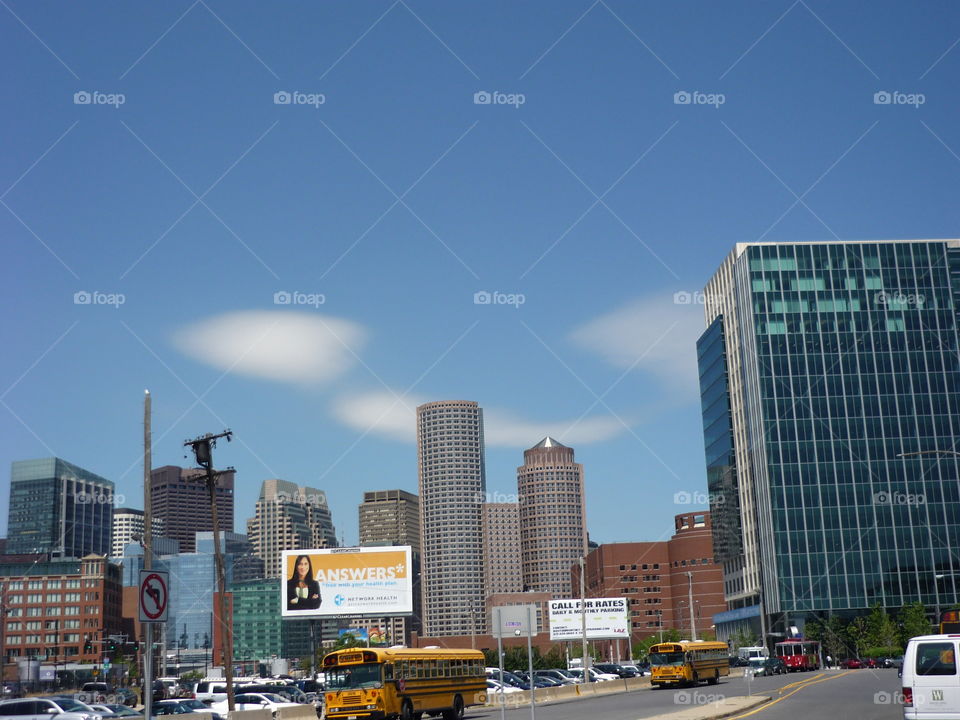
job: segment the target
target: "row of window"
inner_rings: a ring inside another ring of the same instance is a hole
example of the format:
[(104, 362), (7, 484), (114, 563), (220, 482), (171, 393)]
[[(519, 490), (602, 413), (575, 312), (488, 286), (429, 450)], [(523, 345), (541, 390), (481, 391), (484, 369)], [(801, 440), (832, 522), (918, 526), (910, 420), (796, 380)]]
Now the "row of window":
[(59, 589), (62, 587), (68, 589), (81, 588), (81, 581), (78, 579), (68, 579), (64, 580), (58, 579), (47, 579), (45, 580), (32, 580), (25, 582), (21, 580), (12, 580), (7, 583), (6, 589), (10, 591), (27, 589), (28, 590), (53, 589)]

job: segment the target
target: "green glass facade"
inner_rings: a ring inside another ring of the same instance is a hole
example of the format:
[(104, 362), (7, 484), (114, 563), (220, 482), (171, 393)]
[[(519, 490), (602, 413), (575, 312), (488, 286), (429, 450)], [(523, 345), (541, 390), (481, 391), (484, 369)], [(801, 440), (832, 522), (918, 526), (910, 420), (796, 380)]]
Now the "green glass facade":
[(233, 601), (234, 656), (238, 663), (268, 659), (274, 656), (289, 659), (310, 657), (310, 633), (308, 620), (282, 620), (281, 615), (281, 579), (264, 579), (230, 584)]
[(111, 540), (114, 500), (114, 483), (59, 458), (52, 457), (41, 459), (12, 462), (8, 522), (7, 552), (13, 554), (44, 552), (66, 557), (82, 557), (90, 553), (109, 555), (111, 551)]
[[(749, 473), (764, 604), (775, 628), (813, 612), (865, 609), (877, 603), (894, 608), (919, 599), (930, 607), (956, 602), (960, 571), (960, 464), (953, 452), (960, 432), (960, 365), (956, 300), (960, 291), (960, 242), (903, 242), (746, 245), (736, 251), (725, 314), (715, 317), (698, 344), (709, 485), (725, 505), (724, 488), (737, 487), (738, 476)], [(730, 415), (742, 414), (746, 467), (738, 467), (731, 448)], [(742, 408), (731, 403), (723, 359), (737, 352)], [(717, 531), (741, 532), (749, 524), (734, 514)], [(736, 322), (737, 347), (726, 347), (723, 330)], [(931, 455), (909, 456), (919, 451), (938, 451)]]

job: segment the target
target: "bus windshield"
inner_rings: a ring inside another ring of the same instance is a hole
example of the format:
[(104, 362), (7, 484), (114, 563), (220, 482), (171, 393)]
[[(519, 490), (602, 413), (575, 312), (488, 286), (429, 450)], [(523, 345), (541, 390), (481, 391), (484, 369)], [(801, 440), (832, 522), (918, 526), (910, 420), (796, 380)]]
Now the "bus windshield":
[(651, 665), (658, 666), (683, 665), (685, 660), (683, 652), (676, 652), (672, 653), (652, 653), (649, 658)]
[(344, 666), (326, 670), (327, 689), (341, 690), (345, 689), (376, 688), (382, 687), (381, 672), (381, 664), (363, 664), (359, 665)]

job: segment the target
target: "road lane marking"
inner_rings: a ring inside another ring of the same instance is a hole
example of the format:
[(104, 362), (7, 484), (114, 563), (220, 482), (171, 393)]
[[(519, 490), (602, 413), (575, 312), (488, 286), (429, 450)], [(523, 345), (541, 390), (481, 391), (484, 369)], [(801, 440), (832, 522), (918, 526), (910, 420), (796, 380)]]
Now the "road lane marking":
[(834, 675), (824, 677), (816, 676), (806, 681), (800, 681), (797, 687), (785, 695), (780, 697), (765, 704), (758, 708), (742, 714), (731, 717), (729, 720), (740, 720), (765, 710), (782, 701), (788, 698), (801, 690), (816, 684), (836, 679), (851, 674), (854, 670), (847, 670), (847, 671)]

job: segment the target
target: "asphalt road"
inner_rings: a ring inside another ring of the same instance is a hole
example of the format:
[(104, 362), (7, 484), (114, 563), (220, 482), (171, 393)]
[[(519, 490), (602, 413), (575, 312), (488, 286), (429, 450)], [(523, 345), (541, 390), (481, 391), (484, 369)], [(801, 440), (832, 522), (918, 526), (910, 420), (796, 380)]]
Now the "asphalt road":
[[(630, 692), (572, 700), (536, 708), (536, 720), (637, 720), (708, 704), (724, 697), (762, 695), (771, 697), (774, 701), (760, 709), (735, 716), (755, 720), (795, 720), (799, 717), (823, 717), (827, 714), (849, 720), (890, 720), (902, 718), (902, 709), (894, 702), (900, 684), (895, 670), (827, 670), (819, 672), (793, 673), (774, 677), (742, 678), (723, 678), (719, 685), (679, 690), (646, 688)], [(485, 708), (469, 708), (466, 716), (471, 720), (500, 720), (500, 709)], [(529, 705), (518, 708), (508, 708), (504, 713), (505, 720), (531, 720), (531, 713)]]

